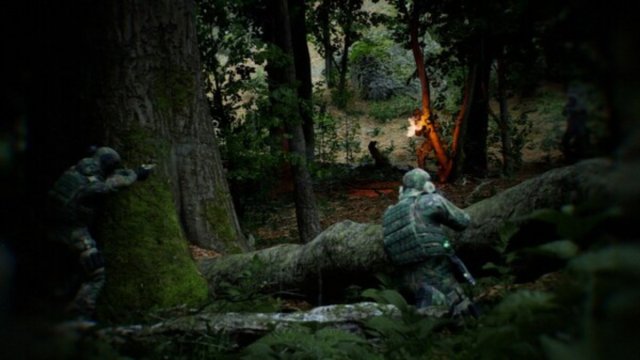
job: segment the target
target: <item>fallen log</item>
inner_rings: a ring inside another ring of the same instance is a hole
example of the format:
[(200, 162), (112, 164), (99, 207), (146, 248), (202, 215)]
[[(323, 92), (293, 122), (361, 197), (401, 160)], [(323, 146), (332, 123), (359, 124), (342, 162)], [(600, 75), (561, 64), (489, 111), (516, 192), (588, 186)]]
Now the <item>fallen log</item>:
[[(263, 292), (294, 291), (305, 295), (316, 303), (330, 303), (333, 297), (341, 298), (347, 285), (356, 284), (364, 287), (375, 285), (375, 273), (389, 273), (393, 271), (383, 250), (381, 225), (356, 223), (349, 220), (332, 225), (311, 242), (303, 245), (287, 244), (248, 253), (200, 260), (199, 267), (214, 294), (220, 291), (220, 284), (227, 283), (236, 284), (243, 281), (243, 273), (253, 261), (260, 263), (259, 270), (250, 275)], [(558, 209), (567, 204), (590, 204), (597, 206), (616, 204), (623, 207), (626, 214), (637, 216), (633, 210), (640, 197), (637, 185), (628, 179), (640, 173), (638, 164), (616, 165), (611, 160), (599, 158), (587, 160), (570, 166), (554, 169), (470, 206), (465, 209), (470, 215), (473, 223), (463, 233), (453, 234), (452, 239), (458, 253), (474, 271), (485, 262), (495, 260), (499, 253), (498, 249), (503, 246), (498, 231), (508, 219), (521, 227), (524, 223), (523, 216), (537, 209), (551, 208)], [(518, 241), (527, 241), (522, 236)]]
[[(312, 241), (304, 245), (292, 244), (285, 244), (253, 252), (201, 260), (199, 264), (200, 270), (207, 280), (214, 295), (221, 292), (220, 284), (237, 284), (249, 281), (259, 287), (261, 292), (274, 293), (299, 293), (308, 298), (310, 294), (314, 302), (320, 304), (329, 302), (333, 296), (342, 297), (343, 290), (350, 284), (375, 284), (375, 273), (388, 272), (392, 270), (382, 246), (382, 225), (356, 223), (348, 220), (333, 225), (324, 231)], [(255, 269), (248, 274), (246, 269)]]
[(210, 313), (206, 312), (169, 319), (150, 325), (132, 325), (109, 327), (100, 329), (99, 333), (106, 337), (115, 337), (120, 336), (139, 339), (150, 338), (165, 334), (174, 335), (178, 333), (207, 334), (226, 334), (230, 335), (245, 334), (253, 334), (257, 335), (297, 325), (319, 325), (337, 328), (348, 328), (371, 318), (384, 315), (393, 316), (399, 316), (400, 312), (395, 306), (388, 304), (381, 304), (374, 302), (361, 302), (363, 303), (331, 305), (318, 307), (306, 311), (287, 313), (238, 313), (234, 312), (222, 313)]

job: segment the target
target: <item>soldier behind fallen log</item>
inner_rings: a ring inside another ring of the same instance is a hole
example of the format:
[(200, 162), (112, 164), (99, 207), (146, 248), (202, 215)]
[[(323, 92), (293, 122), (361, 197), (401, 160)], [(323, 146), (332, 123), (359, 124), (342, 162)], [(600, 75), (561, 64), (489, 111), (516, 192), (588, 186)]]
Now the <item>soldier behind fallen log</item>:
[(105, 281), (104, 259), (89, 231), (99, 206), (101, 200), (104, 196), (129, 186), (138, 181), (145, 180), (150, 174), (153, 165), (143, 165), (135, 170), (122, 168), (120, 155), (113, 149), (108, 147), (101, 147), (94, 151), (93, 156), (81, 159), (77, 164), (65, 171), (55, 183), (49, 193), (48, 213), (49, 217), (49, 229), (48, 234), (51, 240), (64, 243), (77, 259), (82, 269), (82, 282), (73, 299), (66, 309), (71, 316), (84, 320), (89, 320), (93, 317), (97, 299)]
[(474, 305), (466, 295), (455, 277), (455, 271), (460, 271), (463, 277), (474, 285), (475, 281), (462, 262), (455, 254), (448, 239), (441, 226), (445, 226), (459, 231), (465, 229), (470, 224), (470, 217), (436, 191), (429, 174), (420, 168), (409, 171), (404, 175), (398, 203), (388, 208), (383, 216), (384, 240), (385, 251), (394, 265), (398, 267), (404, 287), (414, 298), (416, 308), (429, 308), (446, 310), (450, 316), (469, 315), (477, 316), (477, 312)]
[(561, 141), (561, 148), (566, 161), (570, 163), (573, 163), (586, 157), (590, 144), (589, 135), (589, 130), (587, 126), (588, 115), (585, 107), (577, 94), (573, 93), (569, 93), (567, 101), (563, 109), (562, 113), (566, 118), (566, 128)]

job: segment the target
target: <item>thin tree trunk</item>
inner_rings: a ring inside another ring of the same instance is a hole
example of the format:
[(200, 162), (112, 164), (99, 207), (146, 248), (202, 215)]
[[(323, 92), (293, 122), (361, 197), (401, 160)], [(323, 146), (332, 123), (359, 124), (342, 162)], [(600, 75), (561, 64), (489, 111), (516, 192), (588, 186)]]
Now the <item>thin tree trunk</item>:
[[(312, 181), (306, 165), (306, 146), (301, 121), (300, 109), (297, 102), (293, 104), (287, 103), (288, 99), (274, 99), (274, 101), (282, 101), (281, 107), (288, 110), (279, 115), (288, 116), (285, 120), (285, 130), (290, 137), (289, 144), (292, 158), (291, 163), (294, 185), (294, 196), (298, 228), (300, 240), (305, 243), (313, 239), (321, 230), (318, 213), (316, 207)], [(274, 20), (274, 43), (283, 51), (284, 55), (293, 58), (292, 39), (287, 0), (271, 0), (270, 4), (273, 10)], [(295, 92), (296, 86), (296, 71), (294, 62), (289, 62), (287, 66), (278, 72), (283, 78), (271, 80), (280, 81), (279, 85), (281, 89), (290, 89)]]
[(317, 10), (320, 12), (320, 18), (322, 34), (322, 44), (324, 52), (325, 74), (326, 86), (330, 89), (334, 87), (333, 64), (334, 63), (333, 56), (333, 49), (331, 45), (330, 19), (329, 15), (332, 2), (331, 0), (324, 0)]
[(487, 153), (488, 120), (489, 100), (488, 88), (491, 65), (491, 61), (485, 38), (482, 34), (478, 42), (478, 50), (477, 59), (478, 73), (474, 92), (474, 96), (470, 104), (470, 112), (466, 135), (464, 141), (464, 150), (465, 156), (463, 166), (463, 172), (469, 174), (480, 177), (485, 176), (488, 168)]
[(419, 43), (418, 34), (418, 27), (419, 25), (416, 11), (414, 10), (411, 15), (410, 28), (410, 42), (412, 51), (416, 65), (421, 86), (422, 112), (421, 116), (423, 121), (427, 128), (427, 134), (435, 152), (440, 169), (439, 174), (440, 181), (445, 181), (444, 172), (449, 161), (448, 157), (444, 150), (443, 146), (437, 133), (436, 128), (431, 116), (430, 91), (424, 61), (424, 57)]
[(455, 125), (453, 133), (450, 158), (445, 177), (449, 182), (453, 181), (458, 177), (462, 170), (461, 166), (464, 158), (464, 153), (462, 144), (465, 137), (469, 115), (470, 102), (474, 95), (475, 85), (477, 73), (477, 66), (471, 66), (468, 72), (465, 86), (463, 102), (455, 121)]
[(507, 69), (504, 57), (500, 55), (497, 60), (498, 97), (500, 112), (500, 130), (502, 145), (503, 167), (503, 174), (509, 176), (513, 174), (514, 168), (514, 155), (512, 145), (512, 140), (511, 121), (508, 106), (508, 101), (506, 91), (506, 77)]
[(307, 31), (305, 21), (305, 5), (304, 0), (289, 0), (289, 7), (291, 14), (290, 18), (292, 39), (292, 44), (296, 73), (296, 79), (299, 83), (298, 92), (300, 111), (302, 119), (302, 126), (306, 149), (306, 160), (309, 164), (314, 161), (315, 141), (315, 137), (313, 117), (311, 68), (309, 51), (307, 41)]
[(350, 33), (351, 31), (352, 21), (350, 18), (345, 25), (344, 30), (345, 36), (344, 34), (342, 55), (340, 61), (340, 66), (338, 88), (337, 87), (339, 99), (338, 103), (339, 107), (343, 108), (346, 104), (347, 99), (346, 88), (346, 82), (348, 63), (348, 54), (352, 41)]

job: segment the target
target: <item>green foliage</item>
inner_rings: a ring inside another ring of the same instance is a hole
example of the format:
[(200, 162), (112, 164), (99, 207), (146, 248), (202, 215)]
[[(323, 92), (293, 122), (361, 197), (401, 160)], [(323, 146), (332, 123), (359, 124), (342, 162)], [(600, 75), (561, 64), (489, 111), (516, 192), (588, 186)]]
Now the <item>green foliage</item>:
[(211, 335), (206, 333), (192, 334), (182, 334), (159, 337), (153, 346), (146, 346), (142, 345), (136, 349), (130, 349), (127, 353), (135, 358), (156, 359), (197, 360), (216, 359), (232, 359), (236, 358), (234, 352), (238, 346), (228, 335), (222, 334)]
[(378, 352), (386, 359), (423, 359), (432, 349), (435, 345), (433, 339), (436, 332), (450, 321), (425, 317), (417, 313), (416, 308), (408, 304), (402, 295), (396, 290), (383, 288), (384, 289), (370, 289), (363, 291), (363, 296), (374, 300), (380, 303), (394, 305), (401, 314), (391, 313), (370, 319), (365, 324), (368, 335), (373, 338)]
[[(345, 80), (348, 70), (348, 61), (333, 61), (336, 54), (341, 58), (348, 59), (349, 54), (344, 52), (349, 50), (353, 43), (361, 37), (363, 32), (371, 22), (370, 13), (363, 9), (363, 0), (346, 0), (342, 1), (326, 0), (317, 0), (310, 3), (307, 7), (308, 12), (306, 15), (311, 41), (316, 47), (319, 54), (324, 57), (330, 57), (336, 67), (335, 71), (339, 74), (324, 74), (330, 88), (335, 84), (335, 75)], [(342, 94), (345, 90), (343, 82), (343, 88), (337, 90)], [(339, 96), (337, 100), (346, 100)], [(347, 104), (338, 102), (338, 106)]]
[(249, 359), (372, 359), (383, 359), (373, 351), (371, 345), (361, 337), (343, 330), (325, 328), (315, 331), (307, 327), (300, 326), (273, 332), (247, 347), (243, 353), (242, 358)]
[(360, 126), (358, 122), (346, 117), (342, 117), (340, 123), (341, 138), (340, 145), (345, 155), (345, 162), (349, 164), (354, 163), (356, 159), (356, 155), (360, 153), (361, 151), (359, 139)]
[(217, 291), (213, 296), (215, 300), (207, 306), (207, 312), (274, 312), (281, 309), (281, 304), (280, 300), (260, 292), (263, 285), (259, 280), (261, 274), (264, 270), (265, 264), (255, 255), (249, 264), (244, 267), (234, 283), (223, 281), (219, 282), (216, 286)]
[(256, 65), (249, 65), (247, 60), (253, 60), (254, 64), (261, 63), (259, 56), (264, 49), (256, 34), (254, 29), (250, 27), (251, 21), (246, 12), (245, 1), (232, 2), (223, 0), (197, 0), (198, 10), (196, 18), (196, 25), (199, 47), (203, 69), (203, 77), (205, 89), (209, 94), (208, 99), (212, 114), (217, 123), (223, 138), (230, 129), (237, 116), (237, 105), (242, 102), (242, 92), (253, 88), (251, 84), (256, 75)]
[(420, 101), (408, 96), (394, 96), (387, 100), (371, 102), (369, 105), (369, 116), (383, 123), (386, 123), (394, 119), (402, 117), (409, 117), (416, 108), (420, 108)]
[[(606, 221), (613, 219), (620, 215), (619, 208), (613, 207), (595, 211), (590, 207), (568, 205), (559, 210), (553, 209), (541, 209), (524, 216), (506, 222), (499, 230), (500, 239), (495, 249), (503, 255), (503, 263), (487, 263), (482, 269), (496, 271), (506, 279), (512, 276), (512, 267), (522, 264), (542, 263), (546, 266), (537, 266), (541, 269), (528, 269), (530, 273), (534, 274), (538, 271), (549, 271), (554, 268), (560, 269), (565, 266), (567, 262), (575, 258), (584, 250), (596, 242)], [(550, 224), (554, 230), (553, 237), (537, 245), (530, 245), (526, 246), (512, 243), (512, 239), (520, 233), (522, 226), (536, 226), (536, 224)]]
[(625, 359), (636, 354), (637, 340), (640, 335), (637, 324), (640, 319), (640, 314), (637, 305), (640, 300), (640, 292), (636, 286), (640, 278), (640, 248), (634, 244), (616, 245), (596, 251), (586, 253), (572, 261), (567, 269), (575, 279), (580, 316), (573, 318), (579, 321), (573, 324), (576, 328), (570, 337), (556, 337), (549, 335), (542, 339), (545, 351), (550, 359), (573, 358), (582, 358), (599, 359), (606, 358)]
[(93, 359), (116, 360), (126, 360), (130, 358), (103, 339), (96, 336), (83, 336), (78, 332), (70, 330), (51, 329), (52, 324), (44, 322), (30, 324), (29, 329), (21, 328), (13, 334), (3, 333), (3, 344), (0, 354), (5, 359), (62, 360), (71, 359)]
[(475, 339), (478, 343), (474, 350), (480, 355), (473, 358), (488, 359), (538, 359), (542, 357), (542, 350), (537, 339), (541, 334), (551, 331), (558, 326), (556, 315), (557, 305), (553, 301), (553, 296), (547, 293), (525, 290), (521, 290), (508, 296), (482, 320), (482, 327), (478, 328)]
[(336, 119), (326, 112), (321, 113), (319, 112), (315, 114), (314, 121), (316, 139), (315, 144), (315, 160), (322, 163), (334, 163), (337, 159), (337, 153), (340, 149), (340, 145), (338, 139), (338, 126)]
[(331, 89), (331, 97), (332, 103), (336, 106), (341, 109), (345, 109), (349, 105), (352, 100), (354, 96), (353, 92), (346, 86), (343, 88), (335, 88)]
[(555, 92), (543, 90), (537, 93), (535, 97), (535, 107), (530, 109), (523, 109), (521, 117), (526, 121), (529, 113), (536, 112), (536, 126), (546, 125), (543, 131), (545, 136), (538, 142), (529, 141), (525, 146), (529, 149), (539, 149), (545, 151), (555, 150), (559, 148), (566, 125), (565, 119), (562, 115), (562, 110), (565, 103), (565, 98), (559, 95)]
[[(266, 46), (260, 39), (259, 28), (253, 16), (260, 10), (253, 1), (198, 0), (197, 26), (200, 52), (203, 65), (204, 81), (220, 147), (221, 156), (228, 170), (227, 176), (240, 201), (246, 201), (247, 196), (261, 197), (279, 180), (273, 175), (283, 162), (282, 145), (275, 133), (283, 126), (285, 118), (289, 120), (291, 97), (287, 89), (277, 93), (269, 93), (266, 76), (262, 66), (267, 62), (277, 65), (292, 61), (273, 46)], [(272, 99), (283, 95), (283, 100), (277, 103), (273, 112), (271, 112)], [(236, 190), (245, 188), (253, 188), (249, 195)]]
[(555, 226), (556, 232), (560, 239), (571, 239), (575, 241), (580, 242), (593, 232), (599, 226), (605, 221), (620, 215), (620, 209), (616, 207), (610, 207), (595, 213), (587, 212), (590, 209), (586, 207), (577, 207), (573, 205), (566, 205), (559, 210), (551, 209), (543, 209), (537, 210), (528, 215), (524, 219), (537, 220), (551, 224)]
[(374, 38), (365, 38), (357, 42), (353, 46), (349, 55), (351, 63), (350, 76), (353, 84), (359, 89), (360, 95), (363, 99), (372, 100), (383, 100), (399, 93), (404, 89), (403, 82), (408, 76), (407, 71), (401, 71), (408, 67), (405, 60), (409, 58), (408, 54), (390, 39), (385, 37), (377, 36)]
[[(352, 118), (347, 116), (339, 116), (335, 117), (323, 110), (316, 112), (314, 119), (314, 127), (316, 136), (315, 149), (316, 161), (323, 163), (332, 163), (343, 159), (338, 159), (338, 152), (344, 153), (344, 163), (355, 163), (356, 155), (361, 152), (359, 137), (360, 127), (359, 123)], [(318, 170), (319, 166), (314, 169)]]

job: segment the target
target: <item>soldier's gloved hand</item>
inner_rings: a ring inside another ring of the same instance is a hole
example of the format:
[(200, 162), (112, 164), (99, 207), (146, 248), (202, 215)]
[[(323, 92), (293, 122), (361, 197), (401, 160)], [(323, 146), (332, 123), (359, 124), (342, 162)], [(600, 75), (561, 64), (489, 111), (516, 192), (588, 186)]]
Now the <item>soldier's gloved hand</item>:
[(155, 166), (154, 164), (143, 164), (135, 170), (137, 176), (137, 180), (142, 181), (146, 180), (149, 176), (151, 174), (152, 170)]

